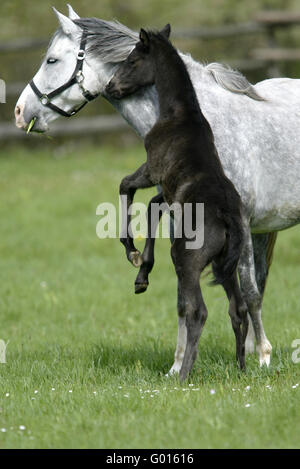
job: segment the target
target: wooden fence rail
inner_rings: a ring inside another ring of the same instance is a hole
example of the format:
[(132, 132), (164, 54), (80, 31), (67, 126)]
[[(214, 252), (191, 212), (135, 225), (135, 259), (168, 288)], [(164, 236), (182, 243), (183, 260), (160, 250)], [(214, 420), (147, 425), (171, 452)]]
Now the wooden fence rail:
[[(252, 34), (264, 33), (268, 30), (264, 25), (254, 22), (246, 22), (248, 23), (234, 24), (230, 24), (222, 26), (212, 27), (202, 27), (198, 29), (178, 29), (172, 33), (172, 37), (179, 39), (206, 39), (208, 40), (213, 39), (233, 37)], [(4, 53), (8, 53), (21, 51), (38, 49), (47, 46), (49, 42), (49, 38), (39, 39), (30, 39), (26, 38), (24, 39), (17, 39), (0, 45), (0, 52)]]

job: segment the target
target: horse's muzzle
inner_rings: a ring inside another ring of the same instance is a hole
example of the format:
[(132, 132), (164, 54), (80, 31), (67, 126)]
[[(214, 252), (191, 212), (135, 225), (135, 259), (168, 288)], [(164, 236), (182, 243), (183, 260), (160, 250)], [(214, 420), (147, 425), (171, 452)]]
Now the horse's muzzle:
[(22, 105), (17, 105), (15, 108), (15, 122), (17, 127), (25, 129), (27, 125), (24, 119), (24, 106)]

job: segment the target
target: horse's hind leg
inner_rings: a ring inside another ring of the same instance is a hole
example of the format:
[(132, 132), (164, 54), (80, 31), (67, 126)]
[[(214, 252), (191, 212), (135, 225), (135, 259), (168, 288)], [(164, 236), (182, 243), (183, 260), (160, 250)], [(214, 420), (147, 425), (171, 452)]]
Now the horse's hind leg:
[[(268, 277), (269, 271), (272, 261), (273, 255), (273, 251), (275, 244), (277, 236), (277, 232), (270, 232), (272, 233), (260, 234), (251, 234), (253, 248), (255, 268), (255, 272), (256, 282), (260, 293), (262, 298), (264, 294), (266, 283)], [(255, 333), (250, 316), (249, 317), (250, 319), (249, 324), (245, 347), (246, 351), (246, 354), (254, 353), (255, 347)]]
[(229, 302), (229, 313), (231, 320), (233, 329), (235, 334), (236, 342), (236, 358), (239, 363), (241, 369), (244, 370), (245, 368), (245, 344), (248, 328), (248, 309), (246, 304), (242, 297), (238, 283), (236, 273), (232, 277), (232, 278), (224, 282), (223, 286), (226, 292)]
[(239, 272), (241, 288), (243, 295), (248, 307), (249, 312), (254, 329), (259, 357), (259, 361), (261, 366), (264, 364), (269, 365), (272, 347), (265, 334), (261, 316), (261, 311), (262, 297), (255, 279), (255, 270), (253, 248), (251, 238), (250, 229), (248, 226), (245, 230), (245, 240), (238, 268)]

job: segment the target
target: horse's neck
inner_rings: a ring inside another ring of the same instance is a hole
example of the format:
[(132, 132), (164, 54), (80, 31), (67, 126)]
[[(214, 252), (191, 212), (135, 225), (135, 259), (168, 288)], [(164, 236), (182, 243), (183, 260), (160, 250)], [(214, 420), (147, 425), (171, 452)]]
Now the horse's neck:
[(159, 103), (156, 89), (153, 87), (148, 87), (140, 94), (136, 94), (120, 100), (112, 100), (108, 98), (111, 103), (115, 108), (143, 139), (149, 131), (150, 131), (157, 121), (159, 114)]

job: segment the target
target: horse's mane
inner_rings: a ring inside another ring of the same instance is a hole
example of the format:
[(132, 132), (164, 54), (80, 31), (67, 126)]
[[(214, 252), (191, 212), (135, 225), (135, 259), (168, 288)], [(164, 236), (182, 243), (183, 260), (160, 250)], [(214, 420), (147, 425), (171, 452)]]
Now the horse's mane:
[(104, 63), (111, 62), (117, 63), (125, 60), (139, 40), (139, 35), (117, 21), (107, 21), (95, 18), (81, 18), (74, 20), (74, 23), (86, 30), (88, 36), (87, 51), (100, 58)]
[[(73, 20), (75, 24), (86, 31), (88, 35), (87, 52), (92, 54), (105, 63), (117, 63), (125, 60), (140, 39), (138, 33), (131, 30), (124, 25), (115, 20), (113, 21), (108, 21), (96, 18), (81, 18)], [(201, 66), (212, 76), (216, 83), (225, 89), (233, 93), (243, 94), (255, 100), (262, 101), (263, 99), (256, 91), (247, 79), (238, 71), (234, 70), (228, 66), (218, 63), (211, 63), (205, 66), (191, 59), (196, 63)], [(58, 30), (54, 37), (62, 31)], [(186, 55), (182, 54), (183, 58)]]

